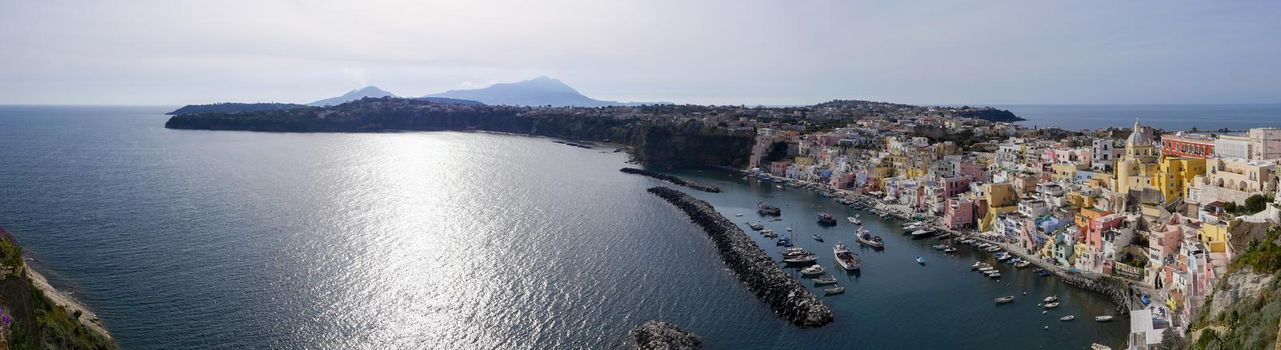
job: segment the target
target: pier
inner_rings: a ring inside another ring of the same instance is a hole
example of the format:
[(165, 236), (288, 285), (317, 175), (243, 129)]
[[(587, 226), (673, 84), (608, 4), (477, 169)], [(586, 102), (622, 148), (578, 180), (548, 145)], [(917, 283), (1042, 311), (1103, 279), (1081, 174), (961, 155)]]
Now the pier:
[(681, 186), (701, 191), (715, 193), (721, 192), (720, 188), (713, 186), (706, 185), (692, 181), (687, 180), (674, 176), (660, 173), (643, 169), (625, 167), (620, 169), (620, 172), (645, 176), (662, 180)]
[(772, 307), (775, 314), (801, 327), (820, 327), (833, 321), (831, 308), (820, 300), (799, 281), (786, 273), (739, 227), (714, 209), (712, 205), (680, 191), (658, 185), (647, 190), (681, 209), (712, 238), (725, 264), (730, 267), (741, 282), (760, 299)]

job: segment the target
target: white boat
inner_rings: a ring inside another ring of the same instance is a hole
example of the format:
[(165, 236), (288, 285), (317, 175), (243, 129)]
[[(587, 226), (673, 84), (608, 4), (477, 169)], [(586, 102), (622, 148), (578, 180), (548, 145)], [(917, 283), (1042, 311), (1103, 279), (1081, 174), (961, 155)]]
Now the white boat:
[(880, 236), (872, 236), (865, 232), (863, 232), (857, 235), (857, 240), (861, 245), (868, 246), (874, 248), (884, 248), (884, 243)]
[(749, 227), (753, 230), (755, 230), (759, 231), (764, 229), (764, 227), (761, 223), (757, 222), (751, 222), (753, 223), (749, 223)]
[(744, 215), (741, 213), (736, 213), (735, 216), (737, 217), (741, 217)]
[(1096, 343), (1092, 343), (1090, 349), (1093, 350), (1111, 350), (1112, 348), (1102, 344)]
[(1051, 296), (1044, 298), (1043, 302), (1044, 301), (1046, 303), (1050, 303), (1058, 301), (1058, 297), (1056, 296)]
[(1111, 315), (1100, 315), (1102, 316), (1097, 316), (1095, 317), (1095, 321), (1100, 322), (1108, 322), (1110, 321), (1115, 317)]
[(1075, 319), (1075, 316), (1073, 315), (1069, 315), (1061, 317), (1060, 316), (1060, 320), (1063, 321), (1071, 321)]
[(778, 235), (775, 231), (767, 229), (761, 231), (761, 233), (764, 237), (773, 238), (778, 237)]
[(917, 256), (915, 259), (916, 262), (924, 266), (926, 261), (925, 258)]
[(1057, 302), (1051, 302), (1044, 305), (1045, 310), (1046, 309), (1050, 309), (1057, 308), (1061, 304)]
[(954, 253), (958, 251), (958, 249), (954, 247), (949, 247), (944, 250), (945, 253)]
[(847, 217), (847, 221), (851, 223), (852, 224), (862, 224), (862, 222), (858, 219), (854, 217)]
[(845, 244), (841, 243), (838, 243), (833, 246), (833, 252), (839, 265), (846, 270), (857, 270), (861, 269), (861, 259), (858, 255), (851, 252)]
[(1004, 296), (1002, 297), (995, 298), (995, 302), (998, 304), (1012, 303), (1016, 297), (1012, 296)]
[(812, 266), (805, 268), (800, 271), (802, 275), (807, 276), (815, 276), (823, 274), (825, 272), (824, 268), (820, 265), (812, 265)]
[(1014, 265), (1016, 266), (1014, 267), (1020, 268), (1024, 268), (1031, 265), (1031, 262), (1029, 261), (1020, 261)]
[(816, 262), (818, 256), (811, 254), (806, 255), (801, 255), (785, 258), (783, 262), (790, 264), (808, 264)]
[(833, 295), (840, 294), (844, 293), (845, 289), (844, 287), (839, 286), (835, 286), (830, 288), (825, 288), (824, 291), (825, 295)]
[(814, 281), (815, 286), (819, 286), (835, 284), (839, 281), (834, 277), (828, 276), (830, 277), (824, 277), (816, 279)]
[(918, 230), (911, 232), (911, 236), (915, 238), (923, 237), (927, 236), (933, 232), (931, 230), (921, 229), (922, 230)]
[(787, 227), (786, 230), (787, 231), (791, 232), (792, 230), (793, 232), (793, 228), (791, 227)]

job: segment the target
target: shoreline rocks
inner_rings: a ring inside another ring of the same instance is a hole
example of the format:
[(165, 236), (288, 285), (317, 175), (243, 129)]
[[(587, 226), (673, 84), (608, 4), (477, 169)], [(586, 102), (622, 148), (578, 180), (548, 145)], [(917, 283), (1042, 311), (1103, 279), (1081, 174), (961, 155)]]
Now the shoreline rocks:
[(662, 180), (678, 185), (701, 191), (715, 193), (721, 192), (720, 188), (713, 186), (705, 185), (693, 181), (689, 181), (675, 176), (660, 173), (643, 169), (633, 168), (621, 168), (620, 172), (645, 176)]
[(696, 350), (702, 348), (702, 341), (699, 336), (691, 332), (684, 330), (673, 324), (655, 320), (650, 320), (633, 329), (630, 333), (636, 349), (643, 350)]
[(731, 221), (716, 211), (712, 205), (680, 191), (658, 185), (647, 190), (666, 200), (685, 212), (693, 222), (703, 228), (715, 244), (723, 261), (735, 274), (741, 282), (761, 300), (770, 305), (776, 315), (787, 320), (800, 327), (820, 327), (833, 321), (832, 309), (812, 293), (801, 282), (785, 273), (750, 237)]

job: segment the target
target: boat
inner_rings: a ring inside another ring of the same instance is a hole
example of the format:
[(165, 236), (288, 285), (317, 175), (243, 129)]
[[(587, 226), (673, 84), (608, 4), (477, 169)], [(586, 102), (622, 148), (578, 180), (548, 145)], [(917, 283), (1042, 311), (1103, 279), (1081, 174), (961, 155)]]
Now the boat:
[(830, 288), (825, 288), (824, 291), (825, 295), (833, 295), (840, 294), (844, 293), (845, 289), (844, 287), (839, 286), (835, 286)]
[(1075, 319), (1075, 316), (1073, 315), (1068, 315), (1066, 316), (1060, 317), (1060, 321), (1071, 321)]
[(833, 246), (833, 252), (839, 265), (846, 270), (857, 270), (861, 269), (861, 259), (858, 255), (851, 252), (845, 244), (841, 243), (838, 243)]
[(820, 265), (812, 265), (806, 268), (805, 268), (800, 271), (802, 275), (807, 276), (815, 276), (823, 274), (825, 272), (824, 268)]
[(838, 282), (836, 278), (831, 276), (827, 276), (829, 277), (822, 277), (814, 280), (814, 282), (815, 286), (819, 286), (835, 284)]
[(1114, 316), (1110, 315), (1100, 315), (1102, 316), (1097, 316), (1093, 319), (1098, 322), (1108, 322), (1112, 320), (1113, 320)]
[(948, 248), (947, 245), (943, 244), (937, 244), (931, 247), (934, 248), (934, 249), (942, 251)]
[(792, 232), (793, 230), (793, 228), (791, 227), (786, 227), (785, 230), (789, 232)]
[(759, 231), (764, 229), (764, 227), (761, 223), (757, 222), (752, 222), (754, 223), (749, 223), (749, 227), (753, 230)]
[(776, 222), (781, 221), (783, 220), (780, 218), (773, 218), (768, 221), (772, 222)]
[(1091, 350), (1111, 350), (1112, 348), (1102, 344), (1096, 343), (1092, 343), (1090, 347)]
[(1012, 296), (1004, 296), (1002, 297), (995, 298), (995, 302), (998, 304), (1012, 303), (1016, 297)]
[(911, 232), (911, 236), (914, 238), (920, 238), (925, 237), (931, 234), (932, 232), (931, 230), (921, 229), (922, 230), (918, 230)]
[(1043, 277), (1047, 277), (1052, 275), (1052, 273), (1048, 271), (1044, 270), (1040, 271), (1042, 272), (1038, 272), (1038, 275)]
[(996, 253), (995, 258), (999, 261), (1004, 261), (1010, 258), (1011, 257), (1008, 253), (1002, 252), (997, 254)]
[(992, 271), (998, 271), (997, 269), (989, 265), (985, 265), (978, 268), (978, 272), (979, 271), (986, 274)]
[(860, 220), (854, 217), (847, 217), (847, 221), (851, 223), (852, 224), (861, 225), (862, 223)]
[(945, 249), (944, 248), (944, 252), (949, 254), (954, 253), (958, 251), (958, 249), (954, 247), (949, 247)]
[(915, 258), (915, 260), (916, 262), (922, 265), (925, 265), (925, 258), (919, 256)]
[(799, 256), (813, 255), (803, 248), (795, 247), (791, 247), (793, 248), (787, 248), (783, 253), (784, 258), (801, 257)]
[(833, 226), (837, 224), (837, 222), (830, 213), (823, 212), (817, 214), (817, 221), (819, 225), (826, 226)]
[(996, 271), (994, 271), (992, 272), (987, 274), (988, 277), (994, 279), (998, 279), (1001, 277), (1002, 277), (1000, 273)]
[(775, 231), (767, 229), (761, 231), (761, 234), (765, 237), (770, 238), (774, 238), (778, 237), (778, 235)]
[(1050, 303), (1058, 301), (1058, 297), (1056, 296), (1050, 296), (1045, 298), (1042, 300), (1046, 303)]
[(985, 265), (984, 263), (976, 261), (972, 266), (971, 265), (972, 270), (977, 270)]
[(758, 202), (758, 214), (765, 216), (777, 216), (781, 215), (781, 209), (770, 205), (766, 202)]
[(913, 222), (907, 223), (901, 226), (904, 230), (909, 231), (914, 231), (920, 229), (924, 224), (924, 223), (917, 221), (919, 222)]
[(857, 236), (857, 240), (861, 245), (868, 246), (874, 248), (883, 248), (884, 244), (882, 238), (879, 236), (873, 236), (865, 232)]
[(803, 255), (797, 255), (789, 257), (785, 257), (783, 261), (788, 264), (809, 264), (813, 263), (817, 261), (817, 256), (812, 254), (805, 254)]
[(792, 245), (790, 238), (785, 237), (781, 237), (776, 243), (777, 246), (791, 247)]
[(1029, 261), (1020, 261), (1014, 265), (1016, 266), (1014, 267), (1020, 268), (1024, 268), (1031, 265), (1031, 262)]
[(1052, 302), (1045, 304), (1043, 307), (1046, 309), (1051, 309), (1056, 308), (1061, 305), (1060, 304), (1059, 302)]
[(741, 213), (736, 213), (735, 216), (737, 217), (741, 217), (744, 215)]
[(817, 241), (822, 242), (824, 241), (823, 236), (822, 236), (818, 234), (814, 234), (813, 233), (812, 238)]

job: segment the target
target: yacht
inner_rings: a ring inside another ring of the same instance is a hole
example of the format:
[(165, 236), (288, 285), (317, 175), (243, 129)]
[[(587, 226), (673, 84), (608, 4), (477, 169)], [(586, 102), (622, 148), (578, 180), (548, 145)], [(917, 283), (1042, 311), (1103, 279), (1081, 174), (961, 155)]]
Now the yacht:
[(1073, 315), (1069, 315), (1061, 317), (1060, 316), (1060, 320), (1063, 321), (1070, 321), (1075, 319), (1075, 316)]
[(820, 265), (812, 265), (812, 266), (805, 268), (800, 271), (802, 275), (807, 276), (817, 276), (822, 274), (825, 272), (824, 268)]
[(858, 255), (851, 252), (845, 244), (841, 243), (838, 243), (833, 246), (833, 252), (839, 265), (846, 270), (857, 270), (861, 269), (861, 259)]
[(1004, 296), (1002, 297), (995, 298), (995, 302), (998, 304), (1012, 303), (1016, 297), (1012, 296)]
[(853, 224), (859, 225), (863, 223), (858, 219), (854, 217), (847, 217), (847, 221)]
[(933, 232), (932, 231), (924, 229), (920, 229), (922, 230), (918, 230), (911, 232), (911, 236), (915, 238), (920, 238), (925, 237), (931, 234)]
[(799, 255), (785, 258), (783, 261), (788, 264), (811, 264), (817, 262), (817, 256), (812, 254), (806, 255)]
[(835, 284), (839, 281), (834, 277), (828, 276), (829, 277), (824, 277), (816, 279), (814, 281), (815, 286), (819, 286)]
[(1043, 302), (1044, 301), (1046, 303), (1050, 303), (1058, 301), (1058, 297), (1056, 296), (1051, 296), (1044, 298)]
[(1095, 317), (1095, 321), (1100, 322), (1108, 322), (1110, 321), (1115, 317), (1111, 315), (1100, 315), (1102, 316), (1097, 316)]

